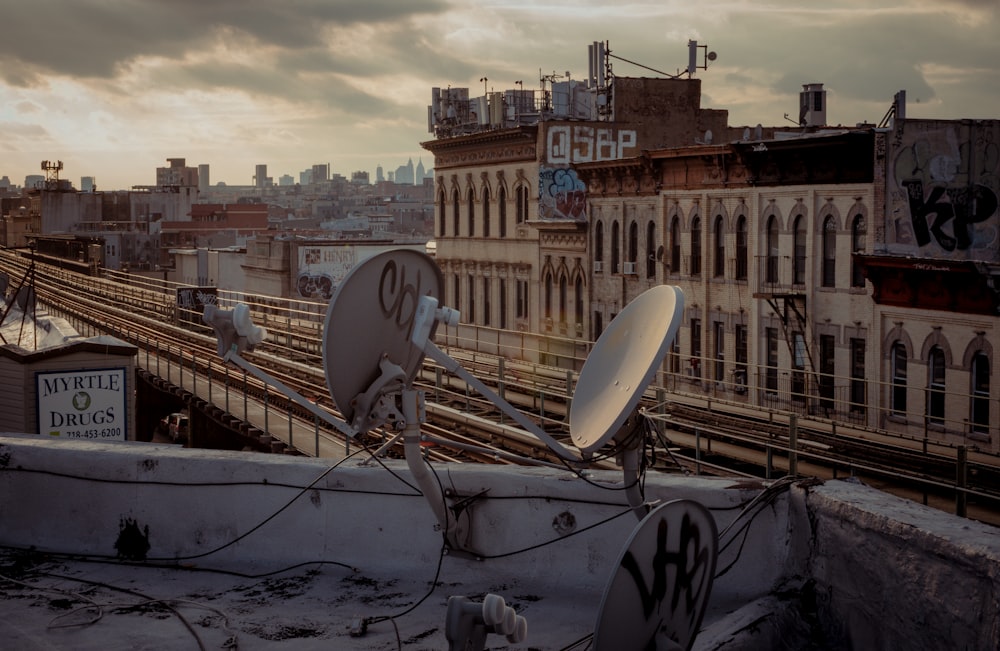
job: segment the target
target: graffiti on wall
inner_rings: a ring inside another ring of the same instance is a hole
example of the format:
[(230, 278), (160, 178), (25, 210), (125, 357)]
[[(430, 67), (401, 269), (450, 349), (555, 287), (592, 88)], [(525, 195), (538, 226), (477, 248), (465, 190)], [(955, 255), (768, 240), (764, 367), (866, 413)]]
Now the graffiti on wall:
[(584, 220), (586, 216), (585, 212), (586, 200), (586, 186), (572, 168), (550, 168), (542, 167), (539, 171), (539, 215), (541, 219), (558, 220)]
[(571, 166), (575, 164), (616, 159), (638, 155), (636, 130), (582, 125), (560, 125), (548, 126), (546, 133), (546, 164), (540, 168), (539, 191), (539, 217), (544, 220), (585, 220), (586, 186), (579, 178)]
[(299, 297), (323, 300), (330, 300), (336, 287), (357, 262), (357, 252), (354, 246), (303, 246), (298, 249), (298, 273), (296, 281), (296, 287)]
[(997, 245), (1000, 238), (1000, 124), (962, 124), (904, 134), (898, 153), (890, 163), (891, 182), (886, 239), (892, 252), (918, 256), (993, 261), (1000, 259)]
[(547, 162), (552, 165), (565, 165), (596, 161), (613, 160), (636, 154), (637, 136), (636, 130), (607, 128), (596, 128), (591, 126), (571, 125), (559, 125), (548, 128), (546, 135), (546, 146)]

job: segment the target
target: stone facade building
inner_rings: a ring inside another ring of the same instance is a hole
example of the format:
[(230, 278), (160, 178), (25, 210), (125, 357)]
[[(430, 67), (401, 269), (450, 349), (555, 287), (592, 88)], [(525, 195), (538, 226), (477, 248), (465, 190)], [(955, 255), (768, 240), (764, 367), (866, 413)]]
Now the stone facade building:
[[(788, 411), (904, 435), (1000, 452), (1000, 386), (995, 348), (1000, 302), (1000, 153), (1000, 121), (937, 121), (906, 119), (905, 96), (899, 96), (883, 126), (826, 127), (825, 95), (818, 84), (804, 87), (803, 101), (822, 108), (815, 123), (807, 117), (800, 128), (728, 128), (726, 112), (701, 109), (698, 79), (614, 79), (607, 111), (590, 120), (545, 118), (526, 125), (519, 95), (517, 123), (501, 120), (463, 131), (450, 122), (423, 146), (433, 153), (436, 178), (436, 257), (446, 279), (445, 301), (462, 312), (463, 322), (484, 330), (520, 331), (584, 342), (595, 340), (624, 305), (654, 284), (680, 285), (686, 296), (684, 322), (659, 381), (669, 389), (760, 408)], [(462, 111), (447, 113), (461, 124)]]

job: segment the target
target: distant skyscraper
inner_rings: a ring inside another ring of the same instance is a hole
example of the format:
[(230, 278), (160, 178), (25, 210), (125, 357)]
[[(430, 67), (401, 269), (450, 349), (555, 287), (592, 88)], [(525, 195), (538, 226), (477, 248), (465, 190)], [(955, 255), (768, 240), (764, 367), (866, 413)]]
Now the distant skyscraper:
[(267, 164), (257, 164), (255, 170), (254, 181), (253, 185), (257, 188), (263, 188), (267, 186)]
[(395, 183), (402, 185), (408, 184), (410, 185), (414, 184), (414, 168), (411, 157), (406, 165), (399, 166), (395, 173)]
[(96, 188), (95, 178), (91, 176), (85, 176), (81, 178), (81, 191), (89, 193), (94, 192)]
[(198, 166), (199, 192), (206, 192), (210, 187), (210, 169), (208, 164), (199, 164)]
[(419, 185), (423, 183), (425, 176), (425, 169), (422, 162), (422, 158), (418, 160), (414, 182), (415, 185)]
[(380, 183), (385, 181), (385, 178), (382, 166), (379, 163), (376, 170), (376, 182)]
[(320, 183), (329, 180), (329, 164), (317, 164), (312, 166), (312, 176), (311, 183)]

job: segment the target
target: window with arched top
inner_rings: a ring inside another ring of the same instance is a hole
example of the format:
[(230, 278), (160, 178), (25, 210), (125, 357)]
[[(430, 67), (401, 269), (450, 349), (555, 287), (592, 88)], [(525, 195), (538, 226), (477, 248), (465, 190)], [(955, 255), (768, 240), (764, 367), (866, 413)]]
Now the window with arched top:
[(483, 220), (483, 236), (487, 238), (491, 236), (490, 211), (490, 191), (487, 186), (483, 191), (483, 204), (482, 208)]
[(946, 378), (945, 357), (943, 349), (938, 346), (933, 346), (929, 352), (928, 357), (928, 379), (926, 413), (929, 423), (943, 426), (945, 414)]
[(551, 320), (552, 316), (552, 304), (553, 280), (551, 272), (546, 272), (544, 280), (544, 310), (545, 318)]
[(468, 233), (469, 237), (475, 237), (475, 197), (474, 190), (470, 188), (467, 194), (467, 207)]
[(827, 287), (835, 287), (836, 283), (836, 219), (832, 216), (827, 216), (823, 224), (822, 251), (823, 266), (822, 271), (822, 286)]
[(517, 187), (515, 194), (515, 201), (516, 205), (515, 216), (516, 223), (519, 224), (526, 222), (528, 219), (529, 197), (528, 189), (523, 184)]
[(892, 344), (890, 361), (891, 367), (890, 371), (891, 377), (890, 414), (897, 416), (905, 416), (907, 408), (907, 351), (905, 346), (901, 341), (897, 341)]
[(638, 224), (634, 221), (629, 224), (628, 243), (628, 262), (633, 263), (633, 267), (637, 260), (638, 254)]
[(737, 220), (736, 231), (736, 280), (746, 280), (748, 272), (748, 248), (747, 225), (747, 220), (744, 215), (740, 215)]
[(859, 255), (863, 253), (865, 249), (866, 231), (866, 223), (863, 215), (859, 214), (853, 218), (851, 235), (852, 243), (852, 268), (851, 283), (852, 287), (865, 287), (865, 280), (863, 270)]
[(459, 192), (456, 188), (452, 193), (453, 213), (453, 224), (454, 230), (453, 235), (457, 238), (460, 234), (460, 197)]
[[(595, 226), (594, 245), (594, 261), (597, 262), (603, 263), (604, 257), (604, 225), (602, 221), (598, 221)], [(595, 267), (595, 271), (603, 271), (599, 268), (604, 265), (599, 265)]]
[(778, 283), (779, 242), (778, 233), (778, 219), (773, 215), (768, 218), (766, 230), (766, 259), (765, 280), (767, 283), (774, 284)]
[(723, 277), (725, 274), (725, 241), (724, 220), (722, 215), (717, 215), (714, 224), (714, 235), (713, 268), (715, 277)]
[(691, 241), (690, 276), (697, 276), (701, 274), (702, 250), (701, 233), (702, 233), (700, 217), (696, 216), (692, 219), (691, 226)]
[(672, 273), (676, 274), (680, 272), (681, 251), (679, 218), (675, 216), (672, 220), (670, 231), (670, 269)]
[(990, 424), (990, 365), (988, 356), (981, 351), (974, 354), (970, 368), (971, 390), (970, 421), (971, 431), (979, 433), (988, 433)]
[[(574, 310), (575, 323), (580, 327), (582, 327), (584, 311), (584, 289), (582, 277), (577, 276), (575, 283)], [(578, 334), (582, 334), (581, 330)]]
[(444, 190), (441, 190), (438, 195), (438, 215), (439, 221), (438, 232), (440, 237), (444, 237), (446, 233), (446, 199)]
[(559, 280), (559, 291), (558, 320), (561, 322), (567, 322), (568, 289), (567, 277), (561, 273)]
[(793, 284), (800, 285), (805, 283), (806, 265), (806, 220), (802, 214), (795, 217), (793, 224)]
[(620, 228), (618, 222), (614, 221), (612, 224), (611, 249), (611, 273), (620, 273), (620, 256), (621, 252), (620, 243)]
[(648, 221), (646, 231), (646, 278), (654, 278), (656, 275), (656, 226), (654, 221)]
[(507, 200), (505, 187), (501, 186), (498, 190), (498, 215), (499, 237), (504, 239), (507, 235)]

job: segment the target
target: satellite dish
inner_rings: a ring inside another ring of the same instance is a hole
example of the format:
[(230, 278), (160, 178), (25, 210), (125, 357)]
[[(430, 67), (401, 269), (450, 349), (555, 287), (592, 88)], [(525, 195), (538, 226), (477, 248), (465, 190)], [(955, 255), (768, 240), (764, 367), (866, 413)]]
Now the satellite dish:
[(327, 384), (332, 398), (348, 423), (354, 420), (354, 400), (374, 383), (380, 374), (380, 364), (384, 357), (403, 369), (407, 382), (411, 381), (421, 366), (424, 355), (422, 350), (411, 344), (410, 333), (420, 297), (427, 295), (440, 299), (443, 289), (443, 276), (433, 259), (418, 250), (397, 249), (378, 254), (359, 263), (346, 275), (330, 301), (324, 325), (323, 340), (323, 361)]
[(621, 554), (603, 594), (593, 640), (594, 651), (690, 649), (701, 626), (713, 583), (718, 554), (718, 535), (714, 519), (705, 507), (693, 500), (674, 500), (657, 506), (636, 526)]
[(658, 365), (666, 354), (679, 328), (684, 304), (684, 295), (678, 286), (660, 285), (647, 290), (631, 302), (614, 318), (595, 344), (581, 370), (570, 408), (570, 431), (574, 444), (584, 452), (593, 452), (607, 443), (620, 430), (639, 402)]

